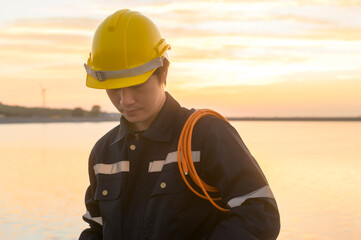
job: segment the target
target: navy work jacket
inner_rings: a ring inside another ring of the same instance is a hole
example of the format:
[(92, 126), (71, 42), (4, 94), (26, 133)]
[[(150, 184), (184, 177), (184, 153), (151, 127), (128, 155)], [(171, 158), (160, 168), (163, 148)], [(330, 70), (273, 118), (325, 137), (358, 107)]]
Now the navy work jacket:
[(95, 145), (90, 155), (89, 162), (90, 185), (86, 192), (85, 202), (87, 211), (83, 218), (91, 226), (81, 233), (79, 240), (121, 240), (150, 239), (154, 240), (201, 239), (243, 239), (276, 239), (279, 233), (280, 223), (278, 209), (273, 195), (267, 181), (258, 165), (234, 128), (226, 121), (210, 116), (200, 119), (194, 127), (192, 139), (192, 158), (198, 174), (207, 184), (217, 187), (222, 198), (218, 203), (224, 207), (229, 208), (230, 212), (223, 212), (215, 208), (210, 202), (195, 195), (184, 183), (177, 166), (177, 145), (184, 123), (194, 110), (184, 109), (166, 92), (166, 100), (160, 112), (147, 130), (143, 132), (133, 132), (128, 126), (127, 120), (122, 116), (120, 124), (102, 137)]

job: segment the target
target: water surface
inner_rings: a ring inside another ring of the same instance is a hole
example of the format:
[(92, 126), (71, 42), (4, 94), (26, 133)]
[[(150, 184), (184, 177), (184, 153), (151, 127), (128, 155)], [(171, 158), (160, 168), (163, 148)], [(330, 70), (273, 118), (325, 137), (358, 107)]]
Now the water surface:
[[(340, 239), (357, 240), (361, 238), (361, 122), (232, 122), (261, 166), (270, 184), (278, 203), (281, 215), (282, 227), (279, 239), (283, 240), (290, 239), (301, 240), (314, 239), (321, 240)], [(0, 163), (3, 169), (0, 178), (0, 239), (28, 240), (57, 239), (77, 239), (80, 232), (88, 226), (81, 218), (85, 211), (83, 200), (85, 190), (88, 184), (87, 165), (89, 152), (97, 139), (118, 123), (114, 122), (104, 122), (102, 123), (59, 123), (37, 124), (0, 124)]]

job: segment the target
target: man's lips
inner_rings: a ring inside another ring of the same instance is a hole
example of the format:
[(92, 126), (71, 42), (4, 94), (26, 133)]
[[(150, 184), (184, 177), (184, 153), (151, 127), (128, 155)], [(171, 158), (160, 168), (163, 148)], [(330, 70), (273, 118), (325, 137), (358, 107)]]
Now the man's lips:
[(136, 109), (123, 109), (122, 112), (125, 113), (133, 113), (141, 109), (138, 108)]

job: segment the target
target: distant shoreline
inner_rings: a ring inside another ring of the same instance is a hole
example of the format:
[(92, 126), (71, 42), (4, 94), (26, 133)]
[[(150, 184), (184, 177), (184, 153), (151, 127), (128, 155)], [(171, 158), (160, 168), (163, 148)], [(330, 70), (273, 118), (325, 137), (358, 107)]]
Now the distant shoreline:
[(244, 117), (240, 118), (234, 117), (229, 117), (231, 118), (226, 118), (230, 121), (361, 121), (361, 117)]
[(0, 118), (0, 124), (12, 124), (31, 123), (73, 123), (94, 122), (111, 122), (109, 121), (119, 122), (120, 120), (120, 116), (116, 117), (71, 117), (57, 118), (35, 117), (8, 117)]
[[(110, 121), (119, 122), (120, 120), (120, 116), (115, 117), (68, 117), (64, 118), (28, 117), (8, 117), (0, 118), (0, 124), (11, 124), (32, 123), (72, 123), (95, 122), (112, 122)], [(231, 121), (349, 121), (353, 122), (357, 121), (361, 121), (361, 117), (229, 117), (228, 120)]]

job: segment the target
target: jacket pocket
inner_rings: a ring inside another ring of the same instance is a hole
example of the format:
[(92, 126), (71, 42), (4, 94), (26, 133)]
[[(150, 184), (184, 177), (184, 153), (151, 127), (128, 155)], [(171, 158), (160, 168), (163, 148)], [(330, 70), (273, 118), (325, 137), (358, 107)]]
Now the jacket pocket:
[(104, 201), (108, 201), (118, 199), (121, 193), (121, 180), (120, 176), (116, 176), (98, 175), (97, 178), (97, 184), (94, 198), (95, 200)]
[(152, 197), (159, 195), (166, 194), (174, 194), (183, 192), (185, 190), (186, 186), (180, 174), (178, 169), (170, 169), (162, 172), (156, 184), (153, 189), (151, 196)]
[(189, 221), (184, 222), (181, 218), (182, 215), (191, 208), (193, 208), (193, 201), (196, 196), (188, 189), (181, 176), (176, 165), (173, 169), (163, 170), (157, 181), (155, 186), (153, 188), (150, 199), (147, 203), (144, 216), (145, 228), (145, 236), (149, 237), (149, 239), (188, 239), (185, 234), (187, 233), (188, 222), (192, 222), (190, 218), (186, 219)]

